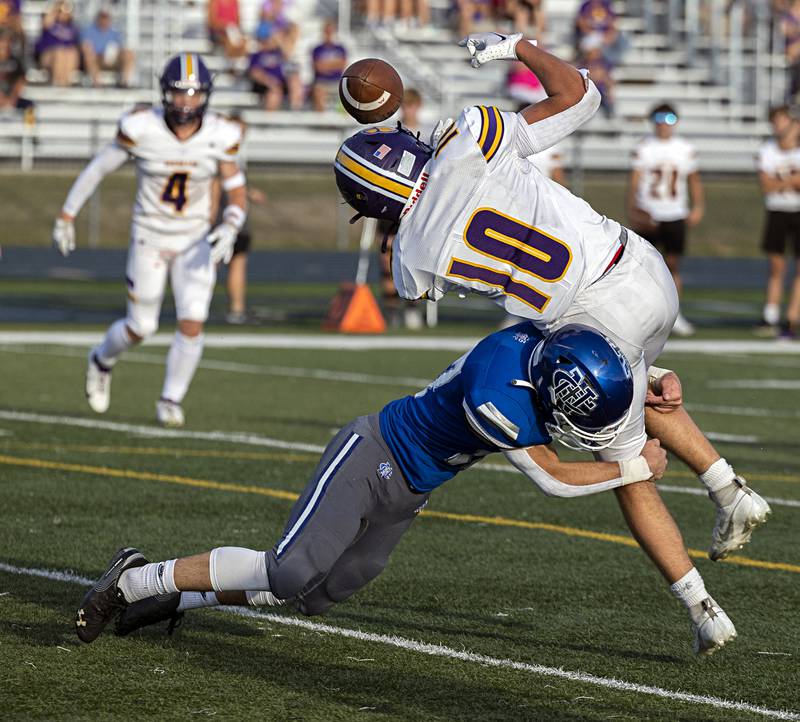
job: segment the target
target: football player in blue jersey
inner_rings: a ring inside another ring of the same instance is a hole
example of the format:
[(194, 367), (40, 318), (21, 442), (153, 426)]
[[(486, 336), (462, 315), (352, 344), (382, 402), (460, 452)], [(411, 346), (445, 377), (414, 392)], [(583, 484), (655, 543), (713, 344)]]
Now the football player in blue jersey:
[[(97, 583), (86, 594), (77, 612), (76, 630), (81, 641), (92, 642), (116, 616), (118, 635), (164, 619), (176, 620), (186, 609), (223, 604), (275, 605), (292, 600), (302, 614), (315, 615), (348, 598), (384, 570), (390, 554), (436, 488), (489, 453), (500, 452), (547, 495), (570, 497), (591, 494), (661, 478), (667, 459), (657, 440), (648, 441), (637, 458), (620, 461), (561, 462), (551, 445), (554, 438), (573, 448), (597, 452), (612, 443), (631, 414), (633, 391), (631, 368), (621, 351), (602, 334), (580, 325), (565, 326), (548, 336), (527, 322), (489, 335), (449, 367), (423, 391), (388, 403), (380, 413), (358, 418), (339, 431), (324, 452), (313, 477), (293, 507), (282, 537), (269, 552), (226, 546), (192, 557), (150, 564), (136, 548), (121, 548)], [(677, 526), (656, 493), (660, 504), (622, 505), (631, 530), (687, 608), (694, 626), (695, 652), (708, 655), (735, 637), (735, 628), (725, 613), (707, 593), (702, 579), (690, 561)]]

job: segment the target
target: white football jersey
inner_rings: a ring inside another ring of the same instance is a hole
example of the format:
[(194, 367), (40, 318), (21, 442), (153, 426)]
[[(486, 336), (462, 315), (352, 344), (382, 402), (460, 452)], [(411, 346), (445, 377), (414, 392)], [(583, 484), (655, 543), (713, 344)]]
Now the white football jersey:
[(555, 169), (562, 165), (562, 157), (557, 145), (548, 148), (541, 152), (528, 156), (528, 160), (548, 178), (552, 179)]
[(601, 276), (619, 247), (620, 225), (594, 211), (586, 202), (570, 193), (567, 189), (545, 177), (517, 148), (518, 115), (491, 107), (478, 106), (464, 109), (453, 127), (441, 137), (433, 156), (423, 170), (405, 206), (393, 247), (393, 277), (400, 296), (414, 300), (426, 294), (434, 301), (456, 286), (491, 297), (509, 312), (545, 326), (560, 317), (578, 293)]
[[(782, 149), (775, 140), (769, 140), (760, 147), (757, 159), (757, 166), (759, 171), (784, 180), (793, 174), (800, 173), (800, 148)], [(794, 212), (800, 211), (800, 191), (792, 190), (786, 190), (765, 194), (765, 207), (771, 211)]]
[(674, 137), (664, 140), (651, 136), (642, 140), (633, 151), (633, 169), (640, 171), (639, 183), (636, 189), (636, 199), (638, 207), (644, 210), (657, 222), (666, 222), (684, 219), (689, 215), (688, 192), (688, 176), (698, 170), (695, 150), (691, 143), (679, 137)]
[(217, 176), (219, 162), (237, 161), (242, 134), (241, 126), (214, 112), (205, 112), (201, 128), (185, 141), (179, 140), (167, 126), (162, 109), (152, 108), (132, 112), (121, 117), (116, 143), (127, 151), (135, 160), (137, 172), (137, 192), (133, 215), (134, 232), (147, 232), (150, 244), (178, 251), (190, 245), (206, 234), (210, 224), (212, 180)]

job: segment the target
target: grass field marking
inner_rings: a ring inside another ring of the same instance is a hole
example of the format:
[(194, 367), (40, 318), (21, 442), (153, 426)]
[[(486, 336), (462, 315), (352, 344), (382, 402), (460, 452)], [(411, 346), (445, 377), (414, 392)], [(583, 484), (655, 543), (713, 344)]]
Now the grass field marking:
[[(689, 693), (600, 676), (589, 673), (489, 656), (452, 648), (442, 645), (426, 643), (397, 636), (366, 632), (308, 620), (296, 617), (262, 612), (244, 607), (220, 607), (219, 611), (284, 626), (371, 643), (394, 647), (409, 652), (537, 675), (606, 688), (621, 692), (659, 697), (664, 699), (728, 710), (746, 712), (781, 720), (800, 720), (800, 712), (774, 709), (741, 701), (734, 701), (714, 696)], [(94, 584), (94, 580), (66, 571), (19, 567), (0, 561), (0, 572), (41, 578), (88, 587)]]
[[(658, 483), (657, 486), (660, 491), (665, 491), (673, 493), (679, 493), (707, 497), (708, 493), (704, 488), (696, 488)], [(773, 505), (800, 508), (800, 500), (792, 499), (786, 499), (767, 496), (761, 496), (768, 502)], [(793, 481), (797, 481), (795, 478)]]
[[(186, 486), (232, 492), (254, 494), (286, 500), (295, 501), (299, 495), (291, 492), (258, 486), (191, 478), (175, 475), (86, 465), (10, 456), (0, 454), (0, 464), (67, 471), (95, 475), (170, 483)], [(460, 522), (552, 532), (570, 536), (615, 543), (636, 548), (640, 545), (632, 538), (622, 535), (581, 529), (542, 522), (534, 522), (496, 516), (495, 517), (430, 510), (421, 511), (422, 516)], [(751, 559), (738, 556), (730, 556), (720, 562), (775, 571), (800, 572), (800, 565)], [(707, 552), (688, 548), (689, 557), (707, 559)]]
[[(208, 370), (222, 371), (226, 373), (242, 373), (263, 376), (271, 376), (317, 380), (406, 387), (420, 389), (428, 385), (432, 379), (401, 376), (391, 376), (313, 368), (250, 364), (209, 359), (202, 359), (198, 367)], [(87, 354), (82, 351), (42, 349), (32, 349), (24, 347), (0, 347), (0, 351), (14, 353), (22, 353), (73, 358), (80, 358), (85, 362)], [(164, 365), (165, 357), (160, 355), (131, 352), (125, 354), (125, 362)]]
[[(317, 453), (295, 454), (288, 454), (272, 452), (256, 452), (213, 450), (187, 449), (168, 447), (149, 447), (103, 446), (75, 444), (22, 442), (7, 442), (0, 442), (6, 448), (34, 449), (56, 451), (71, 451), (87, 453), (135, 455), (179, 457), (224, 458), (235, 460), (276, 460), (288, 462), (301, 462), (318, 461), (319, 457)], [(0, 429), (0, 436), (4, 435)]]
[[(262, 348), (304, 350), (328, 350), (351, 351), (375, 350), (448, 351), (464, 352), (482, 339), (477, 337), (431, 336), (368, 336), (362, 337), (331, 334), (243, 333), (207, 333), (204, 344), (206, 348)], [(722, 339), (705, 340), (686, 339), (668, 341), (664, 353), (710, 354), (715, 356), (733, 353), (760, 355), (800, 355), (800, 344), (780, 344), (773, 341)], [(47, 345), (84, 346), (88, 348), (101, 342), (103, 332), (27, 331), (0, 331), (0, 345)], [(174, 336), (169, 333), (159, 333), (147, 339), (146, 346), (171, 346)]]
[(324, 450), (324, 446), (299, 442), (289, 442), (246, 432), (192, 431), (181, 429), (166, 429), (159, 426), (106, 421), (81, 417), (43, 414), (5, 410), (0, 409), (0, 420), (67, 426), (126, 433), (146, 437), (158, 438), (189, 439), (212, 441), (218, 441), (320, 454)]
[(683, 405), (689, 412), (695, 412), (719, 414), (729, 416), (737, 416), (767, 418), (783, 418), (800, 419), (800, 410), (775, 410), (764, 408), (759, 408), (739, 406), (706, 404), (698, 403), (687, 403)]
[(716, 388), (758, 390), (800, 390), (800, 380), (796, 379), (731, 379), (723, 381), (710, 380), (705, 384), (710, 388)]

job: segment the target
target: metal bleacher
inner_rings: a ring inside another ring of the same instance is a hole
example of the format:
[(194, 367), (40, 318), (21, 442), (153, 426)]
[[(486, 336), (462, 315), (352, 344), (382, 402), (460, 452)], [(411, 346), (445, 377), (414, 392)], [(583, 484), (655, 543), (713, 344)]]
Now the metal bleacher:
[[(680, 107), (682, 134), (696, 142), (703, 170), (730, 172), (752, 171), (752, 157), (769, 129), (764, 119), (766, 103), (781, 96), (782, 54), (759, 48), (758, 34), (739, 37), (737, 57), (715, 51), (708, 37), (688, 33), (692, 7), (703, 0), (690, 0), (677, 15), (672, 0), (644, 0), (619, 4), (620, 25), (632, 44), (617, 74), (616, 116), (610, 120), (599, 115), (563, 145), (568, 165), (599, 170), (627, 168), (632, 145), (647, 129), (643, 117), (654, 103), (668, 99)], [(249, 126), (246, 153), (250, 163), (328, 164), (342, 139), (356, 126), (340, 109), (323, 112), (262, 111), (240, 75), (242, 68), (213, 53), (205, 32), (205, 3), (188, 0), (130, 0), (115, 4), (115, 20), (137, 47), (138, 87), (133, 89), (76, 87), (54, 88), (44, 84), (41, 71), (31, 70), (25, 95), (37, 103), (36, 124), (28, 125), (16, 118), (0, 118), (0, 158), (30, 168), (41, 162), (86, 159), (113, 136), (118, 115), (137, 104), (159, 102), (155, 76), (167, 56), (182, 49), (202, 53), (216, 75), (212, 106), (224, 112), (239, 110)], [(474, 103), (492, 103), (508, 108), (512, 104), (504, 94), (504, 68), (500, 62), (474, 71), (466, 62), (449, 23), (450, 0), (432, 0), (434, 26), (420, 30), (356, 29), (345, 38), (354, 59), (376, 54), (393, 62), (407, 83), (417, 85), (426, 99), (423, 119), (431, 123)], [(572, 57), (571, 31), (579, 0), (546, 0), (549, 48), (564, 58)], [(309, 54), (320, 33), (323, 11), (315, 0), (295, 0), (293, 18), (301, 27), (297, 56), (304, 80), (310, 79)], [(40, 17), (47, 3), (42, 0), (25, 0), (24, 25), (32, 43), (38, 35)], [(257, 19), (259, 0), (241, 0), (244, 31), (252, 31)], [(81, 21), (88, 21), (98, 2), (85, 1)], [(712, 7), (722, 0), (706, 0)]]

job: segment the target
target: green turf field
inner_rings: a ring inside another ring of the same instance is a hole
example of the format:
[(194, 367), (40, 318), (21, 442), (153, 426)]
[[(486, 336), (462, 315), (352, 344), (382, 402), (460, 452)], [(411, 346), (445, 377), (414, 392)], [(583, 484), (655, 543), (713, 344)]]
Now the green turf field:
[[(190, 613), (172, 638), (155, 628), (125, 640), (106, 635), (90, 646), (80, 646), (70, 625), (84, 588), (78, 582), (10, 572), (15, 569), (64, 571), (94, 579), (120, 544), (135, 544), (154, 560), (229, 545), (269, 548), (279, 536), (292, 500), (315, 466), (316, 452), (340, 425), (414, 389), (415, 379), (430, 379), (458, 354), (451, 351), (350, 351), (209, 348), (185, 404), (188, 421), (184, 436), (163, 434), (153, 424), (153, 405), (162, 381), (164, 347), (134, 351), (115, 371), (112, 407), (106, 417), (91, 416), (83, 400), (84, 347), (2, 345), (0, 351), (3, 384), (0, 429), (0, 572), (0, 699), (8, 719), (252, 718), (266, 720), (742, 720), (763, 718), (765, 714), (724, 706), (741, 702), (800, 715), (800, 656), (798, 525), (800, 510), (797, 383), (800, 355), (671, 354), (663, 362), (681, 372), (687, 398), (706, 431), (729, 435), (719, 448), (773, 504), (774, 516), (737, 558), (716, 565), (705, 558), (714, 509), (704, 497), (681, 492), (699, 485), (675, 462), (664, 481), (664, 497), (676, 517), (710, 590), (736, 623), (740, 638), (710, 659), (694, 660), (687, 617), (641, 551), (632, 543), (612, 494), (575, 501), (547, 499), (514, 474), (478, 467), (444, 485), (401, 543), (384, 575), (318, 622), (335, 628), (290, 626), (291, 611), (250, 618), (206, 610)], [(638, 687), (609, 687), (608, 678), (661, 689), (658, 697)], [(395, 638), (346, 636), (342, 629)], [(675, 691), (702, 696), (680, 700)]]
[[(329, 170), (301, 172), (276, 169), (264, 171), (254, 169), (249, 174), (249, 184), (267, 193), (269, 202), (265, 206), (251, 205), (250, 216), (255, 249), (279, 249), (336, 248), (337, 216), (341, 201)], [(688, 252), (696, 256), (745, 257), (761, 255), (759, 244), (763, 219), (763, 203), (754, 175), (704, 178), (707, 212), (704, 221), (690, 233)], [(0, 195), (4, 200), (3, 224), (0, 228), (0, 245), (49, 246), (52, 223), (80, 166), (59, 172), (39, 171), (26, 174), (0, 172)], [(126, 248), (135, 181), (131, 171), (112, 174), (101, 186), (99, 202), (101, 208), (100, 247)], [(587, 174), (582, 194), (599, 212), (624, 222), (626, 218), (625, 201), (627, 177), (623, 174)], [(86, 246), (88, 242), (87, 221), (90, 212), (87, 207), (77, 221), (78, 246)], [(360, 226), (350, 227), (351, 245), (356, 243)]]

